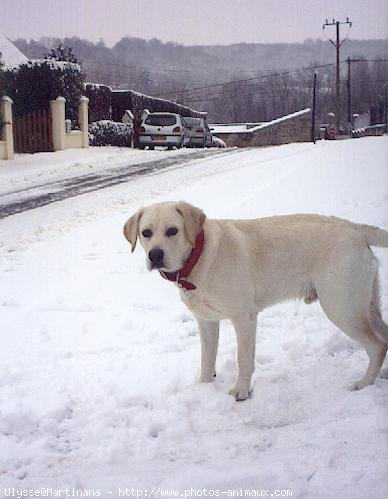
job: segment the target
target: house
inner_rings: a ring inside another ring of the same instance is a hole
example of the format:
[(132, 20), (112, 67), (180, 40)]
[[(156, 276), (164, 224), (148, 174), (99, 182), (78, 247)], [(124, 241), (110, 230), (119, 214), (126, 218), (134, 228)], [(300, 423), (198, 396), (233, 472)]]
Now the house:
[(28, 59), (9, 39), (4, 36), (0, 34), (0, 59), (3, 64), (3, 69), (12, 69), (28, 61)]

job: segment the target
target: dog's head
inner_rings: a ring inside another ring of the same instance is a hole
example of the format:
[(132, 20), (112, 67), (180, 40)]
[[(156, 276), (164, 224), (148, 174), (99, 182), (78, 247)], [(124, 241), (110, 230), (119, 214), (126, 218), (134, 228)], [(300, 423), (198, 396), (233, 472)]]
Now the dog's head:
[(138, 237), (146, 255), (146, 265), (149, 270), (158, 269), (168, 272), (173, 272), (182, 268), (189, 257), (194, 246), (196, 238), (205, 221), (205, 214), (199, 209), (185, 202), (163, 202), (139, 209), (124, 225), (124, 235), (131, 245), (133, 253)]

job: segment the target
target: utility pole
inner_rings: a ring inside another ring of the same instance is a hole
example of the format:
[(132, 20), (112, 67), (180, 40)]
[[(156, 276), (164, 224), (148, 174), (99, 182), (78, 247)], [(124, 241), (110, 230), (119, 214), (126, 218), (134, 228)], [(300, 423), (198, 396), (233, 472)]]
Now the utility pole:
[(341, 41), (340, 38), (340, 25), (348, 24), (350, 29), (352, 23), (347, 16), (346, 21), (337, 21), (333, 18), (331, 23), (326, 19), (323, 29), (325, 29), (325, 26), (336, 26), (336, 42), (330, 39), (330, 41), (336, 49), (336, 121), (337, 133), (338, 133), (341, 120), (340, 113), (340, 48), (345, 39)]
[(351, 121), (351, 60), (349, 56), (347, 59), (348, 70), (347, 81), (347, 119), (349, 128), (349, 132), (350, 134), (352, 122)]
[(385, 88), (385, 132), (388, 133), (388, 89), (386, 85)]
[(313, 94), (312, 109), (312, 113), (311, 134), (311, 140), (315, 145), (316, 140), (315, 139), (315, 126), (316, 106), (316, 84), (317, 74), (314, 70), (313, 85)]

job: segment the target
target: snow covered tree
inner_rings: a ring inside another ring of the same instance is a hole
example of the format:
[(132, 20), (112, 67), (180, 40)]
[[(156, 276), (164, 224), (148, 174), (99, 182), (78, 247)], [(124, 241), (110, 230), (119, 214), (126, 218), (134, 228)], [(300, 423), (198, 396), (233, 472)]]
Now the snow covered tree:
[(81, 63), (73, 52), (71, 46), (65, 46), (62, 44), (60, 44), (56, 47), (51, 49), (50, 53), (44, 58), (50, 60), (66, 62), (77, 64), (81, 65)]
[[(66, 99), (66, 118), (71, 120), (74, 124), (78, 122), (78, 110), (79, 100), (83, 92), (84, 74), (79, 63), (66, 60), (60, 60), (53, 57), (47, 57), (46, 59), (35, 61), (30, 61), (7, 73), (7, 79), (10, 80), (6, 87), (9, 91), (9, 95), (14, 101), (14, 110), (16, 115), (22, 115), (41, 108), (47, 108), (49, 105), (49, 101), (61, 96)], [(72, 52), (64, 51), (64, 57), (76, 60)], [(60, 52), (57, 57), (62, 57)]]

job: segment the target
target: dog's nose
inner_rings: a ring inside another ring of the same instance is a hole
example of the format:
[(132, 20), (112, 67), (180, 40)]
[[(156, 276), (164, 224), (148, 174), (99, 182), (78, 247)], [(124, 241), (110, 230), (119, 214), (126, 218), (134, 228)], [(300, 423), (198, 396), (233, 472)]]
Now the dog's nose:
[(164, 252), (162, 249), (158, 248), (153, 248), (149, 253), (149, 258), (151, 262), (155, 265), (160, 265), (163, 261), (164, 256)]

